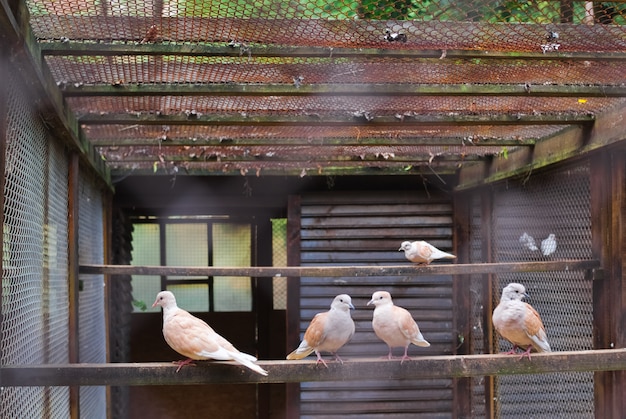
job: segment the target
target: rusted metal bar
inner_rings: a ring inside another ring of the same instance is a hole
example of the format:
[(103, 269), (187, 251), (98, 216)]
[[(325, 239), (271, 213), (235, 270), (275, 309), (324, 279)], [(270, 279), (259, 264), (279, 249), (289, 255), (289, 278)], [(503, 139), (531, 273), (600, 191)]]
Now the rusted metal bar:
[(276, 276), (291, 277), (352, 277), (387, 276), (451, 275), (492, 274), (530, 272), (565, 271), (573, 271), (593, 269), (600, 267), (598, 260), (564, 260), (560, 261), (528, 262), (485, 263), (471, 264), (409, 265), (369, 266), (325, 266), (321, 267), (303, 266), (273, 267), (203, 267), (157, 266), (107, 265), (85, 264), (80, 266), (80, 274), (140, 275), (217, 276), (264, 277), (270, 278)]
[(259, 361), (258, 364), (269, 372), (268, 376), (261, 376), (233, 362), (221, 362), (215, 361), (197, 362), (196, 366), (183, 367), (177, 374), (177, 365), (170, 363), (61, 364), (57, 365), (11, 365), (0, 368), (3, 387), (24, 386), (135, 386), (158, 385), (225, 384), (262, 383), (289, 383), (323, 381), (353, 381), (386, 379), (397, 380), (409, 379), (473, 377), (499, 375), (536, 374), (560, 372), (605, 371), (626, 370), (626, 349), (583, 351), (533, 354), (531, 360), (505, 354), (415, 357), (408, 361), (375, 359), (371, 358), (344, 360), (344, 364), (327, 360), (328, 368), (316, 363), (314, 359), (294, 361)]

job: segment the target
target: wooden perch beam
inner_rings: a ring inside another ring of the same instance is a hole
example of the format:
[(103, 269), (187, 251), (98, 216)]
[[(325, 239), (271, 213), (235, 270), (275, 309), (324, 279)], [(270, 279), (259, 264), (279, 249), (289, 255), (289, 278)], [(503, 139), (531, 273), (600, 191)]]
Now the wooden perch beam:
[(292, 267), (183, 267), (159, 266), (104, 265), (86, 264), (80, 266), (79, 274), (140, 275), (212, 276), (274, 277), (354, 277), (377, 276), (454, 275), (487, 274), (557, 271), (573, 271), (593, 269), (600, 267), (599, 260), (565, 260), (563, 261), (527, 262), (493, 263), (464, 264), (418, 265), (370, 266)]
[(328, 361), (328, 368), (316, 364), (314, 359), (295, 361), (261, 361), (257, 363), (269, 372), (266, 378), (232, 362), (198, 362), (197, 366), (184, 367), (176, 374), (177, 366), (172, 363), (67, 364), (63, 365), (13, 365), (0, 368), (2, 386), (66, 386), (70, 385), (87, 386), (107, 385), (114, 386), (216, 384), (273, 383), (327, 381), (356, 381), (378, 379), (394, 380), (424, 378), (476, 377), (481, 376), (548, 373), (557, 372), (610, 371), (626, 369), (626, 349), (612, 349), (572, 352), (555, 352), (548, 354), (533, 354), (531, 360), (517, 356), (501, 355), (433, 356), (417, 357), (405, 362), (376, 359), (362, 359), (346, 360), (343, 364)]

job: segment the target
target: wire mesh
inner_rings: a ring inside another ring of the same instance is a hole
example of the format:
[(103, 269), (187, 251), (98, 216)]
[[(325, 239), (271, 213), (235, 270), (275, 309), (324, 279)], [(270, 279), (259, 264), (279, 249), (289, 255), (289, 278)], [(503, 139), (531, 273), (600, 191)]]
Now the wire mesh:
[[(45, 125), (35, 110), (25, 88), (12, 73), (7, 73), (6, 165), (4, 175), (4, 190), (3, 261), (0, 355), (1, 365), (63, 363), (68, 362), (67, 247), (67, 161), (63, 147), (49, 140)], [(0, 417), (7, 418), (38, 417), (69, 417), (68, 391), (67, 387), (2, 387), (0, 391)]]
[[(104, 275), (80, 275), (79, 308), (79, 357), (81, 363), (107, 363), (107, 344), (105, 322), (106, 317), (104, 279)], [(79, 243), (79, 264), (104, 264), (104, 251), (103, 202), (102, 193), (91, 176), (83, 172), (81, 176), (79, 199), (79, 225), (78, 229)], [(80, 408), (81, 414), (93, 418), (106, 418), (107, 413), (106, 398), (106, 387), (100, 386), (80, 387)]]
[[(569, 8), (557, 1), (532, 3), (479, 1), (451, 2), (444, 0), (427, 2), (385, 1), (377, 0), (320, 2), (303, 0), (295, 2), (216, 2), (186, 1), (148, 2), (143, 0), (120, 3), (89, 4), (79, 0), (62, 3), (48, 1), (28, 1), (34, 32), (39, 38), (104, 39), (147, 42), (162, 41), (170, 42), (221, 41), (257, 42), (267, 44), (287, 44), (337, 46), (374, 46), (386, 44), (415, 44), (425, 47), (437, 45), (451, 47), (466, 46), (478, 49), (488, 49), (497, 43), (509, 49), (537, 49), (546, 32), (533, 25), (551, 23), (556, 28), (570, 26), (562, 37), (564, 49), (592, 47), (609, 50), (620, 44), (620, 39), (611, 33), (616, 24), (624, 24), (624, 10), (620, 3), (596, 3), (593, 8), (585, 8), (583, 2), (573, 2)], [(584, 37), (585, 27), (602, 22), (598, 35), (607, 34), (605, 44)], [(385, 29), (406, 35), (406, 42), (391, 42), (386, 39)], [(518, 24), (514, 31), (500, 27), (499, 23)]]
[[(365, 140), (388, 146), (385, 154), (390, 157), (394, 144), (385, 144), (385, 138), (420, 136), (439, 137), (546, 138), (558, 130), (554, 126), (538, 128), (522, 120), (509, 130), (486, 124), (500, 116), (532, 115), (546, 125), (550, 116), (595, 115), (624, 100), (596, 89), (599, 85), (618, 93), (623, 87), (623, 61), (619, 56), (625, 51), (626, 7), (622, 2), (566, 2), (466, 1), (342, 0), (323, 2), (312, 0), (247, 2), (175, 0), (159, 2), (136, 0), (89, 5), (80, 0), (64, 2), (29, 0), (30, 25), (42, 48), (45, 60), (72, 110), (82, 118), (125, 117), (117, 137), (108, 137), (113, 148), (99, 149), (114, 174), (142, 173), (173, 174), (184, 168), (185, 173), (295, 174), (303, 163), (286, 156), (284, 160), (249, 163), (243, 153), (232, 155), (231, 161), (208, 161), (196, 158), (201, 151), (172, 148), (160, 157), (165, 163), (137, 161), (127, 134), (146, 132), (140, 125), (153, 124), (173, 129), (165, 117), (161, 124), (150, 116), (180, 116), (184, 125), (206, 124), (197, 115), (226, 116), (237, 119), (236, 136), (252, 131), (265, 141), (263, 154), (280, 155), (271, 141), (280, 138), (347, 140)], [(355, 159), (349, 162), (328, 161), (323, 154), (297, 153), (312, 163), (303, 169), (310, 174), (326, 174), (348, 168), (368, 170), (383, 169), (395, 174), (414, 173), (394, 157), (362, 163), (358, 151), (335, 149), (322, 150), (328, 143), (316, 143), (319, 153), (338, 155), (344, 152)], [(436, 173), (463, 165), (467, 155), (484, 156), (479, 149), (452, 152)], [(359, 115), (367, 115), (366, 119), (398, 115), (398, 127), (371, 128)], [(186, 127), (191, 136), (219, 130), (219, 136), (232, 138), (231, 127)], [(348, 119), (347, 127), (329, 127), (324, 122), (336, 115)], [(449, 116), (448, 124), (425, 128), (430, 116)], [(97, 144), (102, 127), (92, 127), (85, 123), (86, 136)], [(221, 95), (190, 93), (190, 88), (224, 88)], [(463, 126), (467, 115), (486, 116), (482, 125)], [(426, 119), (421, 131), (406, 122), (416, 114)], [(420, 145), (410, 152), (417, 156), (437, 152)], [(277, 125), (304, 117), (297, 129)], [(143, 144), (162, 135), (132, 137)], [(430, 171), (429, 164), (417, 160), (413, 167)], [(486, 94), (466, 92), (467, 87), (490, 90)], [(340, 90), (357, 86), (358, 94), (345, 94)], [(266, 120), (267, 115), (285, 117), (278, 123)], [(404, 86), (413, 88), (411, 94), (396, 94)], [(247, 95), (249, 86), (267, 88)], [(416, 92), (417, 86), (426, 86), (432, 93)], [(367, 95), (366, 86), (384, 89)], [(491, 143), (493, 156), (503, 147)], [(526, 89), (509, 95), (505, 90)], [(534, 94), (540, 89), (550, 90), (545, 94)]]
[[(495, 262), (535, 260), (591, 259), (591, 229), (589, 165), (583, 164), (540, 175), (531, 175), (518, 184), (511, 182), (494, 190), (493, 233), (493, 257)], [(507, 274), (498, 275), (494, 283), (493, 297), (495, 306), (499, 300), (502, 288), (511, 282), (523, 283), (531, 297), (530, 303), (541, 315), (553, 351), (575, 351), (592, 349), (593, 310), (591, 281), (584, 271), (563, 271), (558, 272)], [(495, 410), (497, 417), (516, 418), (593, 417), (594, 409), (593, 372), (570, 372), (550, 374), (496, 377)], [(550, 253), (542, 243), (551, 233), (556, 237), (557, 249)], [(512, 346), (495, 336), (496, 351), (506, 351)], [(527, 236), (532, 236), (537, 246), (528, 245)]]

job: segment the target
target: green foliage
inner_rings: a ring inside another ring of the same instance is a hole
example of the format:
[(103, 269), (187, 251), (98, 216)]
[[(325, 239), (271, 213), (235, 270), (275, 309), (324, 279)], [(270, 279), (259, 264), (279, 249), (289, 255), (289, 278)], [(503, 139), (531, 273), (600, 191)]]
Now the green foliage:
[(147, 311), (147, 304), (143, 301), (136, 300), (132, 300), (132, 305), (138, 309), (144, 312)]

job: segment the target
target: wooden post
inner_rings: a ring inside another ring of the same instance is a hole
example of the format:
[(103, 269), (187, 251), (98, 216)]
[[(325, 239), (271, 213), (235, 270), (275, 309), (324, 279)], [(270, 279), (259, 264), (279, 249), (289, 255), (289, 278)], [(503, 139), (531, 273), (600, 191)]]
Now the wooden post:
[[(471, 324), (472, 313), (471, 282), (468, 275), (457, 275), (453, 282), (453, 328), (452, 353), (456, 355), (471, 355), (473, 338)], [(454, 235), (453, 240), (455, 253), (457, 257), (456, 262), (461, 263), (470, 263), (470, 226), (471, 196), (467, 192), (454, 196)], [(472, 378), (453, 378), (453, 417), (458, 418), (472, 417)]]
[[(485, 188), (480, 192), (481, 200), (481, 238), (482, 262), (489, 263), (493, 262), (492, 239), (492, 228), (493, 196), (490, 188)], [(482, 323), (484, 334), (484, 347), (486, 351), (493, 352), (495, 348), (495, 343), (493, 337), (493, 327), (491, 319), (491, 315), (493, 311), (493, 274), (483, 274), (482, 286), (483, 294), (483, 316)], [(487, 418), (495, 418), (495, 378), (492, 376), (485, 376), (485, 410)]]
[[(5, 194), (5, 170), (6, 160), (8, 117), (7, 119), (8, 96), (8, 87), (6, 82), (0, 84), (0, 172), (2, 175), (0, 178), (0, 210), (0, 237), (4, 238), (4, 216)], [(8, 66), (9, 61), (6, 53), (8, 48), (0, 49), (0, 79), (7, 81), (9, 69)], [(3, 240), (0, 240), (0, 260), (2, 260), (4, 254), (3, 249)], [(2, 274), (0, 281), (4, 279), (4, 263), (1, 264)], [(1, 332), (3, 328), (0, 328), (0, 342), (6, 342)], [(3, 314), (0, 309), (0, 326), (4, 319)], [(3, 287), (0, 286), (0, 308), (2, 301), (2, 291)]]
[[(591, 160), (591, 206), (592, 248), (593, 256), (600, 260), (603, 273), (595, 278), (593, 289), (593, 335), (594, 349), (626, 348), (626, 331), (623, 326), (626, 320), (626, 289), (623, 285), (624, 221), (626, 202), (626, 170), (623, 163), (626, 153), (622, 150), (606, 150)], [(605, 418), (620, 418), (626, 409), (626, 375), (624, 371), (598, 372), (594, 374), (595, 416)]]
[[(300, 277), (289, 277), (287, 281), (286, 336), (286, 353), (288, 353), (296, 347), (299, 343), (300, 305)], [(301, 201), (301, 197), (293, 195), (288, 197), (287, 238), (287, 260), (288, 266), (299, 266), (301, 262), (300, 251)], [(291, 418), (295, 418), (300, 417), (300, 387), (299, 383), (286, 385), (286, 417)]]
[[(68, 180), (68, 253), (68, 287), (69, 309), (69, 363), (80, 363), (79, 354), (79, 254), (78, 250), (79, 206), (80, 169), (79, 160), (79, 155), (74, 151), (70, 156)], [(79, 386), (70, 386), (69, 390), (70, 406), (70, 419), (80, 419)]]

